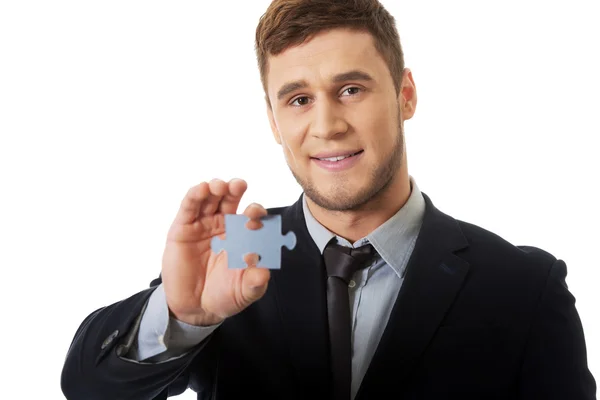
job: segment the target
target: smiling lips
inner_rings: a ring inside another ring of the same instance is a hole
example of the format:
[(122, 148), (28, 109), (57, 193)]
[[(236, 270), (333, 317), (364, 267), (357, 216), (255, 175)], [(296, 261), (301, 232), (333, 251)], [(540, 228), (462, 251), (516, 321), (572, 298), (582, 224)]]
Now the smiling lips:
[(316, 159), (334, 161), (342, 159), (346, 157), (355, 155), (363, 151), (362, 149), (354, 149), (356, 150), (339, 151), (335, 151), (323, 152), (319, 153), (312, 157)]
[(311, 158), (318, 166), (328, 171), (337, 172), (349, 169), (356, 164), (364, 152), (364, 150), (340, 152), (332, 153), (333, 152), (325, 153), (321, 153), (314, 157)]

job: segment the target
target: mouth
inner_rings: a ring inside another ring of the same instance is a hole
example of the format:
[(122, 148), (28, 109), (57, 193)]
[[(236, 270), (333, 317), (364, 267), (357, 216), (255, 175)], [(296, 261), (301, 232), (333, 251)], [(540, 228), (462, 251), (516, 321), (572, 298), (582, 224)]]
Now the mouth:
[[(351, 170), (354, 167), (359, 164), (363, 154), (365, 150), (360, 150), (360, 151), (328, 157), (312, 157), (311, 160), (315, 165), (321, 169), (330, 173), (338, 173)], [(324, 155), (329, 155), (327, 154), (321, 154)]]
[(330, 162), (338, 162), (355, 156), (360, 154), (364, 152), (364, 150), (360, 150), (360, 151), (345, 155), (336, 156), (330, 157), (325, 157), (321, 158), (317, 157), (311, 157), (311, 159)]

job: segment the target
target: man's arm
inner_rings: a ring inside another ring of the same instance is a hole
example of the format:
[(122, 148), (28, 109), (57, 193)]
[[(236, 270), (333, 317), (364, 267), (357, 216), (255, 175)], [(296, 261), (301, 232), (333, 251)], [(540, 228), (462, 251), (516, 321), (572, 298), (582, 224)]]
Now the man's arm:
[(565, 262), (557, 259), (550, 269), (545, 288), (529, 336), (520, 378), (520, 399), (596, 400), (596, 383), (588, 368), (585, 340), (582, 325), (575, 306), (575, 299), (568, 289), (565, 280), (567, 273)]
[(151, 295), (139, 325), (139, 330), (134, 326), (131, 333), (137, 338), (129, 349), (122, 357), (132, 361), (151, 363), (170, 361), (185, 355), (196, 346), (209, 337), (220, 324), (204, 327), (189, 325), (170, 316), (168, 307), (163, 287), (161, 282), (156, 288)]
[[(61, 377), (61, 387), (67, 399), (148, 399), (163, 396), (167, 393), (172, 396), (182, 392), (187, 388), (190, 364), (194, 361), (194, 371), (205, 371), (202, 381), (209, 383), (212, 378), (211, 374), (213, 361), (209, 351), (211, 340), (206, 340), (182, 356), (167, 362), (143, 363), (128, 360), (122, 356), (131, 348), (135, 335), (131, 335), (131, 330), (140, 325), (143, 313), (150, 297), (156, 288), (155, 286), (119, 302), (95, 311), (83, 321), (76, 333), (66, 357)], [(200, 351), (207, 357), (194, 358)], [(153, 284), (161, 283), (158, 278)]]

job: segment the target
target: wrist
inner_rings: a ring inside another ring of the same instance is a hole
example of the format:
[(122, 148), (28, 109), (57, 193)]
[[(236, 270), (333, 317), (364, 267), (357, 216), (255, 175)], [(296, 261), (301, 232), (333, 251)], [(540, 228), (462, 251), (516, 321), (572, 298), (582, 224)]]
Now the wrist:
[(191, 314), (180, 314), (174, 312), (169, 307), (169, 316), (177, 320), (193, 326), (206, 327), (216, 325), (222, 322), (224, 319), (210, 313), (203, 312)]

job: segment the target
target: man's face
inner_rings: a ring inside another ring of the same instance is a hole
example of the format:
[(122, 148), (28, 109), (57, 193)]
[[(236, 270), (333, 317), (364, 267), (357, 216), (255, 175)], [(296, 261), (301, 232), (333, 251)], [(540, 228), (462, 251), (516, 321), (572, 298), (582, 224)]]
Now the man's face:
[[(307, 196), (320, 207), (335, 211), (356, 210), (384, 191), (393, 183), (401, 168), (404, 154), (403, 120), (412, 117), (415, 105), (414, 84), (409, 70), (405, 70), (403, 88), (398, 96), (387, 65), (374, 46), (372, 36), (368, 33), (336, 28), (320, 34), (301, 46), (293, 47), (278, 55), (270, 57), (267, 79), (268, 94), (272, 108), (268, 110), (272, 130), (277, 142), (282, 145), (289, 168)], [(357, 154), (340, 161), (323, 160), (328, 156)]]

